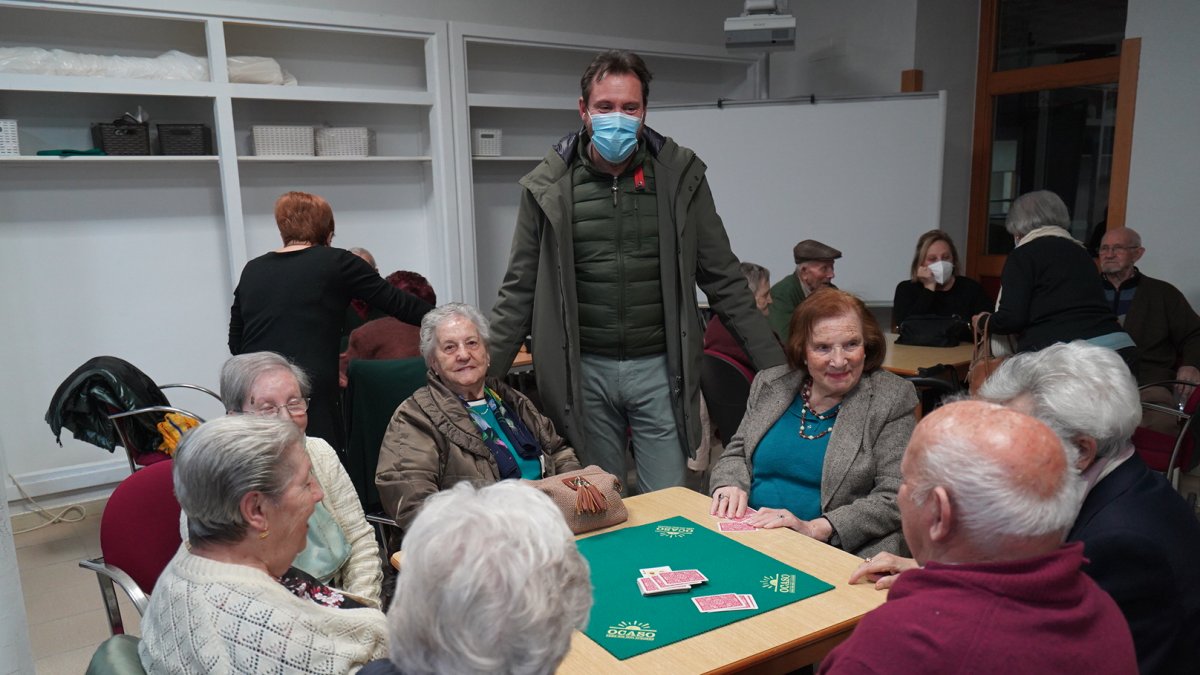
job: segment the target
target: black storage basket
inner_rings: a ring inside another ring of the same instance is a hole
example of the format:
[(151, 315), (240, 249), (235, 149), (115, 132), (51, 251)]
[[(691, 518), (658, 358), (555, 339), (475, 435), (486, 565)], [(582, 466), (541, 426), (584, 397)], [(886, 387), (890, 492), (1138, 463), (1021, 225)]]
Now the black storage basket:
[(211, 129), (202, 124), (156, 124), (159, 155), (212, 155), (212, 138)]
[(91, 130), (94, 144), (109, 155), (151, 155), (148, 124), (124, 123), (97, 123), (91, 125)]

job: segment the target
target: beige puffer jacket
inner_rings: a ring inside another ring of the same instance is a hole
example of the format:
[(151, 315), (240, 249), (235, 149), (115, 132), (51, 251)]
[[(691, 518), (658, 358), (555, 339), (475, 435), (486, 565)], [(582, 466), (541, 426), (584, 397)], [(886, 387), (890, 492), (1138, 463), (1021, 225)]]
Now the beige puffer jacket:
[[(385, 511), (395, 519), (401, 528), (406, 530), (426, 497), (464, 480), (484, 485), (500, 481), (498, 466), (460, 399), (441, 383), (436, 375), (430, 370), (427, 374), (428, 383), (400, 405), (390, 421), (381, 446), (376, 473), (376, 482)], [(542, 474), (548, 476), (581, 468), (574, 451), (556, 432), (552, 422), (538, 411), (527, 397), (494, 378), (488, 378), (486, 385), (496, 391), (509, 409), (516, 412), (543, 448)]]

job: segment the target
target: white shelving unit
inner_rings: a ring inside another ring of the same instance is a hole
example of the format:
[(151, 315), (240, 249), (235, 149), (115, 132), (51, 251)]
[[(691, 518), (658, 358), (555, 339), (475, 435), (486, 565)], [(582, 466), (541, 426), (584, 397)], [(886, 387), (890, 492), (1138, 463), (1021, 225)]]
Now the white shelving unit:
[[(650, 106), (711, 101), (720, 98), (757, 98), (763, 91), (762, 59), (757, 56), (732, 56), (720, 49), (700, 49), (690, 45), (617, 39), (600, 43), (597, 37), (450, 22), (450, 63), (452, 72), (464, 75), (453, 79), (455, 101), (464, 103), (454, 107), (459, 210), (463, 228), (461, 257), (465, 264), (463, 286), (475, 295), (466, 297), (486, 311), (491, 307), (504, 274), (520, 196), (518, 180), (538, 164), (555, 141), (581, 127), (578, 105), (580, 76), (595, 55), (606, 49), (630, 49), (643, 56), (654, 77), (650, 86)], [(498, 157), (471, 156), (471, 128), (499, 128), (502, 132), (502, 155)], [(646, 123), (655, 127), (652, 108)], [(670, 129), (657, 130), (670, 136)]]
[[(456, 221), (450, 158), (449, 91), (445, 52), (446, 26), (444, 22), (410, 21), (405, 31), (345, 27), (331, 28), (135, 11), (53, 8), (18, 2), (0, 4), (0, 44), (111, 55), (152, 57), (172, 49), (210, 59), (210, 81), (135, 80), (114, 78), (0, 74), (0, 117), (17, 118), (22, 157), (0, 158), (0, 166), (26, 167), (68, 162), (116, 168), (138, 162), (193, 164), (199, 172), (217, 171), (221, 187), (220, 210), (212, 215), (224, 228), (228, 277), (233, 285), (247, 259), (274, 247), (277, 237), (257, 237), (258, 221), (271, 220), (274, 197), (291, 189), (309, 189), (328, 198), (338, 214), (339, 236), (348, 245), (367, 245), (380, 251), (381, 265), (421, 269), (450, 294), (458, 292), (448, 256), (445, 224)], [(215, 131), (213, 157), (32, 157), (39, 149), (91, 148), (90, 123), (114, 119), (141, 106), (150, 113), (152, 133), (156, 122), (204, 123)], [(261, 124), (364, 126), (373, 131), (370, 157), (255, 157), (250, 127)], [(238, 56), (270, 56), (299, 81), (297, 86), (229, 83), (225, 59)], [(89, 175), (71, 174), (71, 180), (87, 180)], [(358, 185), (347, 184), (350, 175), (358, 177)], [(407, 195), (411, 200), (399, 203), (397, 195)], [(413, 241), (432, 248), (413, 248)]]

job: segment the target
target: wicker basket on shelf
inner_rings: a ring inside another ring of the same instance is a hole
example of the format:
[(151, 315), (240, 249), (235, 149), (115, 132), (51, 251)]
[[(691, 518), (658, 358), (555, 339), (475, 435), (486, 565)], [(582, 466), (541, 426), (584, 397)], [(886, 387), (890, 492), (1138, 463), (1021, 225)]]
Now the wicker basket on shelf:
[(370, 131), (365, 127), (322, 127), (316, 129), (315, 135), (316, 149), (317, 156), (344, 156), (365, 157), (369, 155)]
[(313, 127), (307, 126), (289, 126), (253, 125), (252, 131), (255, 156), (313, 156), (315, 151)]
[(113, 123), (98, 123), (90, 125), (94, 146), (101, 148), (107, 155), (124, 156), (146, 156), (151, 155), (148, 124), (142, 123), (130, 123), (119, 120)]

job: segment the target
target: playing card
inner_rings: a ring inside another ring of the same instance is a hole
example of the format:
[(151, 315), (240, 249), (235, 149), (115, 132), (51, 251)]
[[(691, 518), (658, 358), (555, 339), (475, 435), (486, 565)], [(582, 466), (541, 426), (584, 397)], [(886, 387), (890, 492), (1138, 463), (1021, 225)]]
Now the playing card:
[(738, 521), (723, 522), (718, 523), (719, 532), (737, 532), (754, 531), (760, 529), (744, 522)]
[(641, 577), (649, 580), (660, 590), (665, 592), (686, 591), (690, 591), (692, 585), (686, 582), (678, 583), (670, 583), (664, 580), (661, 574), (648, 577)]
[(747, 607), (739, 595), (735, 593), (726, 593), (717, 595), (693, 597), (691, 600), (700, 612), (705, 613), (735, 609), (743, 609)]
[(662, 572), (668, 572), (673, 570), (668, 566), (660, 566), (654, 567), (640, 569), (639, 572), (642, 577), (654, 576)]
[(693, 569), (689, 570), (673, 571), (659, 573), (654, 577), (655, 579), (671, 585), (687, 583), (685, 584), (695, 585), (707, 582), (707, 578), (698, 570)]
[(739, 522), (743, 521), (758, 513), (756, 509), (749, 507), (747, 507), (742, 517), (738, 518), (731, 517), (721, 518), (721, 520), (726, 520), (730, 521)]
[(758, 609), (758, 606), (752, 595), (746, 594), (740, 594), (739, 597), (746, 606), (745, 609)]
[(690, 584), (668, 585), (663, 583), (656, 577), (639, 577), (637, 581), (639, 589), (643, 595), (655, 595), (680, 592), (687, 592), (691, 590)]

